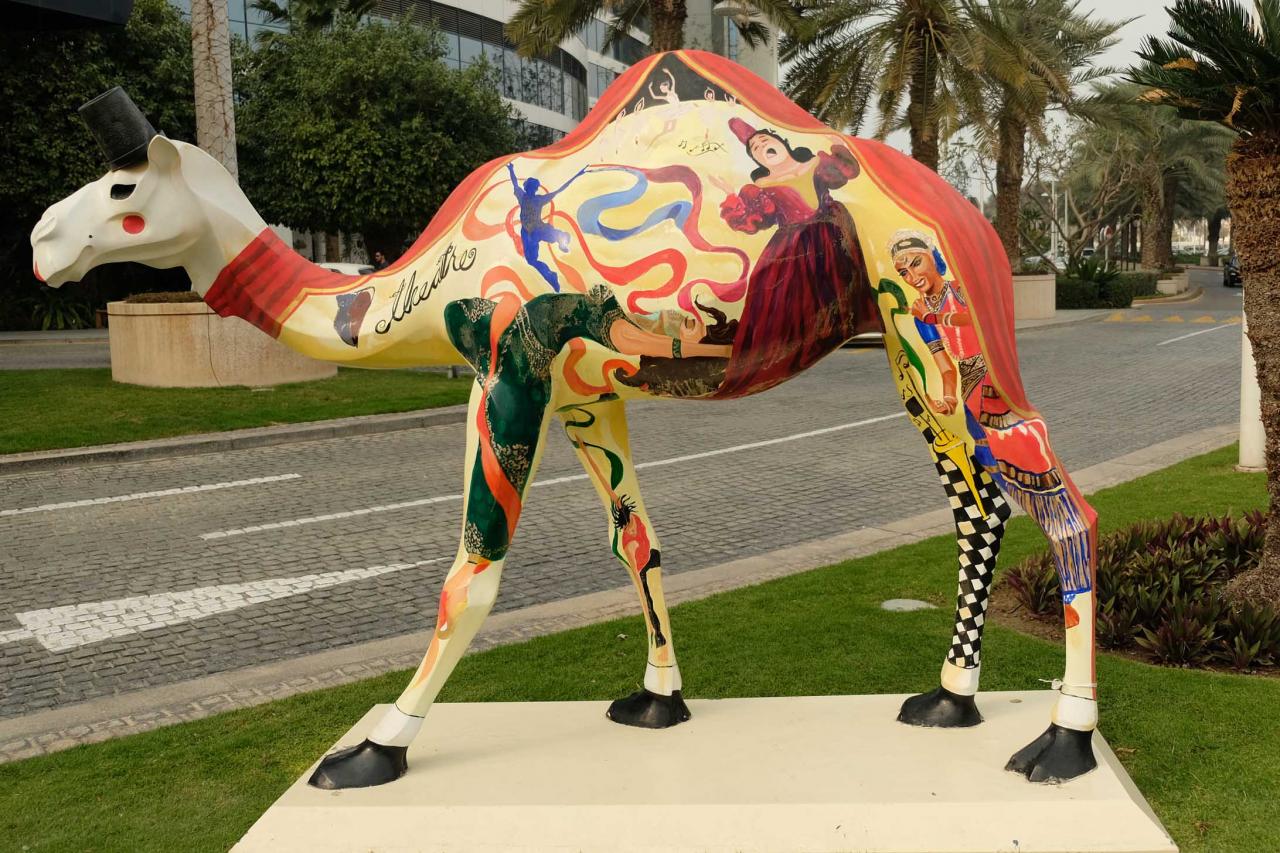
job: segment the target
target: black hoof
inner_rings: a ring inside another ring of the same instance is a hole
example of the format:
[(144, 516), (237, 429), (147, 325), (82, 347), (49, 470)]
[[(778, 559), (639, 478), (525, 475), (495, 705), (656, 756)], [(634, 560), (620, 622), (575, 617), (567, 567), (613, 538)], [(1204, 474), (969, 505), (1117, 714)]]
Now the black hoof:
[(1067, 781), (1095, 769), (1097, 765), (1092, 746), (1092, 731), (1079, 731), (1052, 724), (1045, 732), (1013, 756), (1004, 769), (1026, 776), (1031, 782), (1052, 784)]
[(925, 727), (971, 727), (977, 725), (983, 721), (974, 697), (954, 693), (941, 686), (931, 692), (910, 697), (903, 704), (897, 719), (906, 724)]
[(660, 695), (644, 689), (611, 703), (606, 715), (609, 719), (621, 724), (647, 728), (667, 728), (689, 720), (691, 713), (682, 698), (681, 692), (677, 690), (670, 696)]
[(368, 787), (385, 784), (399, 779), (407, 770), (407, 747), (385, 746), (366, 740), (357, 746), (344, 749), (327, 756), (323, 759), (309, 780), (310, 785), (321, 789), (334, 790)]

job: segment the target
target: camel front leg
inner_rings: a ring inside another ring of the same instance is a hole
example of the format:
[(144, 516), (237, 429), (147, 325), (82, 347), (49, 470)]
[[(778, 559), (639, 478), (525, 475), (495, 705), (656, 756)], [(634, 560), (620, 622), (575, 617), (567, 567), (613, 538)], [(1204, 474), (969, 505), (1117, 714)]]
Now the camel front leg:
[(386, 711), (363, 744), (326, 756), (309, 781), (314, 786), (327, 789), (366, 787), (396, 780), (407, 771), (407, 749), (422, 726), (424, 717), (496, 601), (503, 564), (527, 490), (540, 459), (545, 425), (545, 389), (498, 380), (474, 387), (468, 415), (467, 476), (464, 491), (464, 522), (460, 546), (442, 589), (436, 625), (425, 657), (394, 705)]
[(612, 400), (570, 409), (563, 413), (565, 431), (607, 511), (611, 549), (635, 585), (646, 624), (648, 652), (642, 690), (613, 702), (607, 712), (608, 718), (622, 724), (648, 728), (666, 728), (688, 720), (691, 715), (681, 696), (681, 678), (674, 651), (671, 625), (662, 590), (660, 545), (642, 498), (632, 458), (623, 401)]

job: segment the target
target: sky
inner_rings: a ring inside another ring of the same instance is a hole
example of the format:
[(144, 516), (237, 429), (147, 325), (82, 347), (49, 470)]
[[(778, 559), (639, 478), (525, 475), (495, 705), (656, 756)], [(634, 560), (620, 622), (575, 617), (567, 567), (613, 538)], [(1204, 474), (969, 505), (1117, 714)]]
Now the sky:
[(1164, 7), (1172, 5), (1172, 0), (1120, 0), (1116, 2), (1099, 2), (1095, 0), (1081, 0), (1080, 9), (1101, 17), (1114, 19), (1137, 18), (1118, 32), (1120, 42), (1104, 55), (1102, 63), (1118, 67), (1126, 67), (1136, 61), (1134, 53), (1145, 35), (1152, 34), (1163, 36), (1167, 33), (1169, 19)]
[[(1134, 19), (1117, 32), (1118, 42), (1098, 58), (1098, 64), (1122, 70), (1138, 62), (1135, 52), (1147, 35), (1166, 36), (1169, 20), (1166, 7), (1172, 5), (1172, 0), (1080, 0), (1079, 9), (1094, 16), (1113, 20)], [(906, 153), (910, 152), (909, 137), (905, 130), (893, 134), (885, 141)], [(983, 199), (988, 193), (975, 174), (969, 193)], [(877, 121), (873, 116), (862, 126), (861, 135), (871, 135)]]

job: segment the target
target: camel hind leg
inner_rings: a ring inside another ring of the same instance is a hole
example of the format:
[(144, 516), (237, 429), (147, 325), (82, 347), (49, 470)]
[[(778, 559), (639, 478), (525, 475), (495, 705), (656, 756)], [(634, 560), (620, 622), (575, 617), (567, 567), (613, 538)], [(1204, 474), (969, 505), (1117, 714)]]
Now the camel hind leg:
[(1034, 782), (1057, 782), (1076, 777), (1096, 767), (1091, 737), (1098, 724), (1095, 644), (1097, 515), (1071, 480), (1050, 446), (1047, 425), (1039, 416), (1009, 422), (1010, 416), (1002, 416), (1000, 428), (986, 428), (992, 458), (991, 472), (1006, 494), (1017, 501), (1048, 537), (1060, 583), (1064, 614), (1066, 658), (1063, 678), (1053, 683), (1059, 693), (1048, 729), (1011, 758), (1006, 769), (1022, 774)]
[(681, 696), (681, 677), (674, 650), (671, 625), (663, 593), (661, 555), (658, 539), (641, 494), (631, 454), (624, 403), (614, 399), (563, 410), (565, 431), (605, 507), (609, 526), (611, 549), (635, 585), (645, 620), (648, 639), (648, 651), (642, 689), (611, 704), (606, 716), (621, 724), (647, 728), (665, 728), (687, 721), (691, 715)]

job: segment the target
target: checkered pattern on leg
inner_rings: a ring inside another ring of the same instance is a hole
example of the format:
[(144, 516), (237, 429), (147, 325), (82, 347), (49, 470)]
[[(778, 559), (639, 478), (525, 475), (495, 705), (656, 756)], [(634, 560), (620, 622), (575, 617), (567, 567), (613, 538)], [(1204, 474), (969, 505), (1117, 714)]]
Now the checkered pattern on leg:
[(962, 471), (949, 458), (937, 457), (936, 465), (953, 512), (956, 526), (959, 564), (957, 606), (953, 639), (947, 659), (957, 666), (968, 669), (979, 666), (982, 633), (993, 574), (1005, 523), (1012, 512), (993, 480), (974, 462), (981, 503), (971, 491)]

